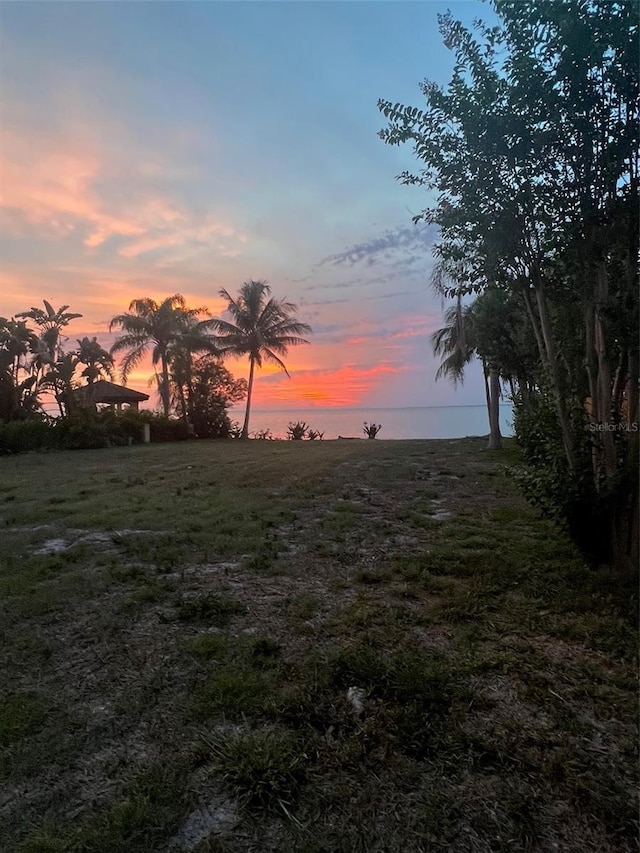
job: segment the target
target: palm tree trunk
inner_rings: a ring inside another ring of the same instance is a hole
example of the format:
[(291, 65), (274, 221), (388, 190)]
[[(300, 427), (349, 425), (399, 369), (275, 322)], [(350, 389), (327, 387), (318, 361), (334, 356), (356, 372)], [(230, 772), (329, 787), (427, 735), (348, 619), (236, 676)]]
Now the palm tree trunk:
[(65, 411), (61, 401), (58, 396), (56, 396), (56, 400), (58, 407), (60, 415), (60, 417), (64, 418), (65, 416)]
[(499, 419), (500, 381), (499, 376), (499, 372), (495, 367), (490, 365), (489, 370), (490, 406), (489, 412), (490, 426), (490, 433), (488, 449), (493, 450), (498, 450), (502, 449)]
[(252, 355), (250, 357), (250, 369), (248, 382), (247, 401), (244, 422), (241, 435), (241, 439), (248, 439), (248, 432), (250, 412), (252, 390), (254, 375), (255, 361)]
[[(184, 423), (188, 426), (190, 422), (187, 400), (184, 391), (184, 387), (179, 381), (174, 384), (176, 384), (177, 392), (179, 399), (180, 406), (182, 419)], [(174, 383), (175, 381), (175, 373), (174, 375)]]
[(187, 392), (186, 397), (186, 403), (187, 423), (193, 426), (193, 399), (194, 395), (193, 384), (193, 356), (191, 351), (187, 351), (186, 372), (186, 388)]
[(165, 418), (169, 416), (170, 399), (169, 378), (168, 363), (166, 355), (163, 353), (161, 356), (162, 374), (161, 379), (161, 395), (164, 413)]

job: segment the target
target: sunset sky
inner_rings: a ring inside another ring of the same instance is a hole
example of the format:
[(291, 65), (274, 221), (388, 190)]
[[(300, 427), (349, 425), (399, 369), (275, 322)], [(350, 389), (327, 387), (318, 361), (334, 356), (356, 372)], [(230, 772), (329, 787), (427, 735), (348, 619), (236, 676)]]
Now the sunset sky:
[[(291, 350), (287, 362), (293, 378), (264, 369), (256, 384), (254, 406), (265, 409), (329, 406), (377, 407), (483, 404), (484, 394), (477, 365), (457, 392), (447, 381), (433, 382), (437, 367), (428, 336), (442, 324), (442, 304), (428, 288), (433, 232), (410, 221), (429, 201), (423, 190), (401, 186), (394, 176), (418, 165), (411, 150), (388, 147), (376, 135), (386, 124), (376, 105), (379, 97), (421, 107), (420, 80), (449, 81), (453, 62), (437, 31), (437, 14), (449, 8), (466, 23), (491, 16), (487, 5), (473, 2), (163, 2), (117, 3), (5, 2), (0, 5), (0, 130), (1, 254), (0, 313), (6, 317), (47, 300), (85, 315), (68, 326), (69, 348), (85, 334), (111, 345), (107, 322), (135, 297), (161, 298), (181, 292), (192, 307), (205, 305), (214, 316), (222, 312), (221, 286), (234, 293), (246, 279), (268, 279), (275, 295), (298, 303), (300, 319), (313, 326), (312, 345)], [(148, 365), (131, 377), (129, 386), (147, 391)], [(235, 375), (247, 375), (245, 362), (228, 362)]]

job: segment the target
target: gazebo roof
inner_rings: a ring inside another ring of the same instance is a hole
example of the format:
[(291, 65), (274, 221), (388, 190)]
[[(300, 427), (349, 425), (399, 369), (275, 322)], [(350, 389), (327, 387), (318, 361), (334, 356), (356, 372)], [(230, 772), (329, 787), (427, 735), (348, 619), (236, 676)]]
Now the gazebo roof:
[(96, 403), (117, 404), (139, 402), (145, 401), (149, 399), (149, 395), (104, 380), (100, 380), (91, 384), (78, 389), (77, 394), (83, 403)]

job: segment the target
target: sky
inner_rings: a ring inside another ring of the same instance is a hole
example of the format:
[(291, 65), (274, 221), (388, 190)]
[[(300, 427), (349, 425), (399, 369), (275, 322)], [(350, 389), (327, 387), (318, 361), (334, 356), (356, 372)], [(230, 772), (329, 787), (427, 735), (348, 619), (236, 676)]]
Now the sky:
[[(222, 287), (235, 294), (246, 279), (267, 279), (275, 296), (297, 303), (299, 319), (313, 326), (309, 344), (290, 350), (286, 360), (291, 378), (266, 366), (256, 380), (253, 406), (262, 410), (335, 406), (364, 408), (484, 404), (484, 392), (478, 365), (470, 366), (463, 387), (434, 379), (438, 364), (431, 350), (430, 334), (442, 325), (443, 302), (428, 287), (434, 231), (411, 218), (432, 201), (424, 189), (400, 185), (395, 176), (420, 165), (410, 147), (386, 146), (376, 134), (387, 125), (376, 104), (379, 98), (421, 107), (420, 81), (448, 82), (454, 63), (438, 32), (437, 15), (449, 9), (464, 23), (491, 16), (488, 5), (475, 2), (311, 2), (6, 2), (0, 3), (0, 315), (9, 316), (47, 301), (84, 315), (67, 327), (67, 349), (86, 334), (110, 347), (109, 319), (126, 311), (131, 299), (183, 294), (191, 307), (206, 306), (213, 316), (223, 316)], [(149, 393), (150, 361), (129, 377), (129, 386)], [(234, 375), (247, 376), (246, 361), (227, 361)]]

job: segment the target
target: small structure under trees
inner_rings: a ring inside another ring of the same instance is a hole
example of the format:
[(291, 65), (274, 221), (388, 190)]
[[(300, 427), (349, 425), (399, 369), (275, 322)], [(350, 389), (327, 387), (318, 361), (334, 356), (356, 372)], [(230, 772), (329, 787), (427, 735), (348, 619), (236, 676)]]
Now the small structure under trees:
[(139, 403), (149, 399), (149, 395), (105, 380), (99, 380), (75, 391), (75, 395), (79, 404), (86, 406), (94, 406), (98, 404), (105, 404), (112, 407), (120, 413), (123, 405), (127, 405), (130, 409), (137, 410)]

